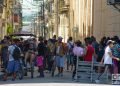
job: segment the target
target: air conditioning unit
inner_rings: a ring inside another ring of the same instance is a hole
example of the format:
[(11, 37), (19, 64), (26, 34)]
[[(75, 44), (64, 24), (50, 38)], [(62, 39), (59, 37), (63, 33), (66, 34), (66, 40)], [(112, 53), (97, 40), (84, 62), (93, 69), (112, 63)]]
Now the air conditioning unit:
[(118, 4), (120, 4), (120, 0), (107, 0), (107, 3), (111, 5)]

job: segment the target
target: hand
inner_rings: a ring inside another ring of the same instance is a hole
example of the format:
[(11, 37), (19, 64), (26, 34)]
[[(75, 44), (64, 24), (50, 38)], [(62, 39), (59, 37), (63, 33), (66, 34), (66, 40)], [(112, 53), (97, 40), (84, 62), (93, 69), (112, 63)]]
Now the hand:
[(118, 58), (115, 59), (118, 61), (120, 61), (120, 59)]
[(102, 60), (100, 63), (101, 64), (103, 64)]

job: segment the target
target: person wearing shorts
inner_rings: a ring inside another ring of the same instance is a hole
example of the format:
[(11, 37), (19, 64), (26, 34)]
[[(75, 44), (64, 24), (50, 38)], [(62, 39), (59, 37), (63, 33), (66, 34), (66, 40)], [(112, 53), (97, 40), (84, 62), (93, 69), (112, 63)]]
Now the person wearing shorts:
[(63, 72), (64, 64), (64, 57), (65, 53), (64, 44), (62, 42), (63, 37), (62, 39), (62, 37), (58, 37), (58, 41), (55, 45), (56, 47), (55, 51), (56, 49), (55, 54), (56, 52), (56, 57), (55, 61), (57, 62), (55, 62), (58, 69), (58, 74), (55, 76), (59, 76), (57, 77), (62, 76), (63, 76)]
[(13, 77), (12, 80), (15, 80), (16, 76), (16, 74), (19, 70), (19, 65), (20, 65), (18, 60), (15, 60), (13, 56), (13, 54), (16, 44), (18, 41), (17, 39), (14, 39), (12, 43), (8, 48), (8, 63), (5, 75), (4, 74), (3, 80), (6, 81), (7, 79), (7, 74), (12, 74)]

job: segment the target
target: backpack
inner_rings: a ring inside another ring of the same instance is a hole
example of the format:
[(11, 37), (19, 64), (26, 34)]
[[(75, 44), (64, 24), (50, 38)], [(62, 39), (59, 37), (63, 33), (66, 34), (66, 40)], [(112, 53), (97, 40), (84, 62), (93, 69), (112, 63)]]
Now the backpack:
[(70, 47), (69, 52), (69, 54), (73, 54), (73, 51), (74, 45), (69, 42)]
[(36, 60), (37, 64), (38, 68), (39, 66), (43, 66), (43, 60), (44, 60), (43, 56), (38, 56), (37, 58), (37, 62)]
[(16, 45), (15, 48), (13, 52), (13, 56), (14, 60), (19, 60), (21, 54), (20, 50)]

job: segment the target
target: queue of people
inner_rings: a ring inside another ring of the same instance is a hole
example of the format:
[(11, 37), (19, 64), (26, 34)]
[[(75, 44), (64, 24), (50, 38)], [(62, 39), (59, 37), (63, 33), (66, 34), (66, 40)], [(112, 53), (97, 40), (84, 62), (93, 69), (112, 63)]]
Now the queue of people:
[[(119, 37), (115, 36), (112, 38), (107, 37), (103, 37), (100, 42), (97, 42), (95, 37), (93, 36), (85, 38), (84, 41), (86, 43), (82, 43), (82, 41), (78, 40), (77, 41), (73, 41), (72, 37), (69, 37), (67, 43), (62, 42), (62, 39), (64, 38), (60, 37), (56, 38), (55, 34), (53, 37), (47, 40), (46, 41), (43, 37), (39, 37), (39, 39), (37, 42), (36, 38), (32, 38), (27, 40), (21, 39), (23, 38), (17, 39), (11, 39), (10, 37), (6, 36), (5, 37), (1, 42), (2, 47), (1, 50), (1, 60), (4, 73), (3, 80), (7, 80), (7, 76), (10, 72), (11, 73), (13, 77), (12, 80), (15, 80), (17, 75), (17, 73), (19, 70), (20, 62), (19, 64), (19, 59), (22, 59), (23, 64), (25, 68), (29, 69), (30, 65), (34, 63), (34, 66), (37, 66), (39, 74), (38, 77), (43, 78), (45, 77), (44, 71), (47, 70), (48, 70), (52, 77), (63, 77), (65, 68), (66, 68), (67, 71), (69, 71), (73, 72), (71, 76), (73, 80), (75, 79), (76, 71), (76, 64), (77, 60), (83, 61), (87, 61), (91, 62), (94, 61), (99, 62), (105, 64), (105, 68), (107, 68), (110, 70), (111, 74), (114, 73), (120, 73), (120, 41)], [(58, 72), (55, 76), (56, 67), (58, 71)], [(102, 69), (98, 68), (98, 72), (101, 72), (101, 70)], [(97, 78), (99, 79), (101, 75)], [(27, 75), (27, 74), (28, 73), (24, 74)]]

